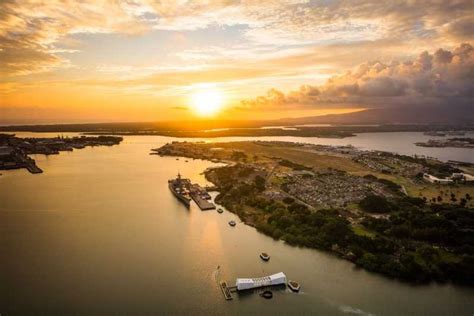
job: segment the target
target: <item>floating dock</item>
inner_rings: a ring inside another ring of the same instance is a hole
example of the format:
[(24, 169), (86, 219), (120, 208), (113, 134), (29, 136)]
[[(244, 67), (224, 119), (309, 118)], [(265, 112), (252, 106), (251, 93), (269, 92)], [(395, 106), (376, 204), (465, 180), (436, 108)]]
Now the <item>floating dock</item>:
[(226, 300), (231, 300), (233, 299), (229, 288), (227, 285), (228, 284), (224, 281), (223, 281), (221, 282), (220, 283), (220, 287), (223, 293)]
[(191, 184), (189, 188), (190, 190), (190, 195), (191, 197), (199, 207), (202, 210), (211, 210), (216, 209), (216, 207), (213, 203), (209, 201), (211, 197), (205, 188), (202, 187), (198, 184)]
[(194, 192), (190, 194), (192, 198), (202, 211), (203, 210), (209, 210), (216, 209), (216, 206), (212, 203), (207, 200), (206, 200), (200, 196), (200, 194), (196, 192)]
[(34, 162), (27, 162), (25, 166), (28, 171), (33, 174), (43, 173), (43, 170), (38, 167)]

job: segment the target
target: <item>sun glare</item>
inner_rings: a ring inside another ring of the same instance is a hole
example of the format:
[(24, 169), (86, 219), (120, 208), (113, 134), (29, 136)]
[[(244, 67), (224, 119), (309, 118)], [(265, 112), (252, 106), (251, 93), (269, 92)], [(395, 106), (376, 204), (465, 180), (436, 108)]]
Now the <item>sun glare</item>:
[(198, 91), (192, 95), (191, 101), (193, 110), (200, 116), (210, 116), (215, 114), (221, 109), (222, 105), (222, 97), (220, 92), (216, 90), (211, 89), (202, 90)]

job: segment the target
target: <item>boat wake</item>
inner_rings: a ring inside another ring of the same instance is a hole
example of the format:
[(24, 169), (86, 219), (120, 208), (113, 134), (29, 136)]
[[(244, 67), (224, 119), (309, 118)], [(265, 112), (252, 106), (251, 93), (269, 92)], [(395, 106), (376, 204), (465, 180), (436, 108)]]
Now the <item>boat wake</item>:
[(376, 316), (374, 314), (366, 312), (362, 310), (351, 306), (345, 305), (341, 305), (337, 308), (344, 313), (356, 315), (372, 316)]
[(357, 315), (366, 316), (376, 316), (375, 314), (368, 312), (365, 311), (361, 309), (348, 305), (342, 305), (336, 302), (329, 300), (325, 299), (329, 304), (330, 305), (336, 308), (341, 312), (345, 314)]
[(307, 295), (308, 293), (302, 290), (301, 290), (297, 292), (292, 291), (288, 286), (287, 286), (285, 290), (286, 293), (289, 293), (299, 295)]
[(218, 283), (219, 283), (220, 279), (220, 266), (218, 266), (216, 270), (213, 271), (212, 275), (214, 280)]

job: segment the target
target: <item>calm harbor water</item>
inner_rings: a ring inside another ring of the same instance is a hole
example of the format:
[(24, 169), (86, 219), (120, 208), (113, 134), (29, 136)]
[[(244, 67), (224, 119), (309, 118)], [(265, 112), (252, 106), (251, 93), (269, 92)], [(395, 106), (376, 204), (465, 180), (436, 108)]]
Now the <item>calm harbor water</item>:
[[(214, 164), (199, 160), (188, 160), (148, 155), (150, 150), (173, 139), (164, 137), (130, 136), (120, 146), (87, 148), (48, 157), (40, 155), (34, 157), (45, 173), (33, 176), (24, 170), (3, 172), (0, 181), (0, 314), (23, 313), (138, 314), (164, 313), (215, 314), (259, 313), (337, 315), (472, 315), (474, 311), (474, 289), (448, 285), (414, 286), (356, 269), (351, 263), (317, 250), (292, 247), (264, 236), (251, 227), (242, 224), (233, 213), (201, 212), (195, 205), (188, 211), (172, 196), (167, 187), (167, 180), (179, 172), (197, 182), (206, 183), (200, 172)], [(216, 281), (222, 279), (233, 282), (236, 277), (260, 276), (284, 271), (289, 278), (302, 282), (302, 292), (297, 295), (286, 290), (276, 291), (272, 300), (264, 300), (255, 293), (237, 296), (230, 303), (224, 300)], [(394, 150), (409, 150), (404, 140), (385, 140), (397, 132), (378, 136), (371, 134), (362, 134), (349, 140), (303, 139), (304, 141), (343, 145), (350, 143), (367, 148), (389, 146)], [(473, 160), (472, 152), (462, 151), (456, 157), (449, 148), (436, 154), (440, 159)], [(257, 255), (263, 251), (270, 253), (272, 257), (268, 263), (262, 262)], [(239, 224), (232, 229), (227, 222), (233, 218)], [(422, 134), (408, 135), (404, 132), (404, 137), (421, 138)], [(293, 138), (277, 138), (284, 140), (297, 140)]]

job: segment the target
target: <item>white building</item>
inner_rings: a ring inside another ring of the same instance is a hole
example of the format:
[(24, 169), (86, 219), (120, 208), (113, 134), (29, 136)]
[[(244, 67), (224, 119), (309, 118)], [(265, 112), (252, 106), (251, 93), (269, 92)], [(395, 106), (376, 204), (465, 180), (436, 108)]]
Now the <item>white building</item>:
[(463, 176), (464, 174), (464, 181), (467, 182), (474, 182), (474, 177), (473, 175), (464, 173)]
[(271, 286), (275, 285), (286, 284), (287, 281), (286, 276), (283, 272), (280, 272), (275, 274), (268, 276), (257, 278), (236, 278), (236, 284), (237, 290), (244, 290), (262, 287), (267, 286)]
[(423, 177), (424, 179), (429, 182), (437, 184), (448, 184), (453, 183), (453, 181), (452, 179), (442, 178), (438, 178), (432, 175), (425, 173), (424, 172)]
[(463, 173), (453, 173), (451, 177), (451, 179), (460, 181), (469, 182), (474, 182), (474, 176), (469, 174)]

